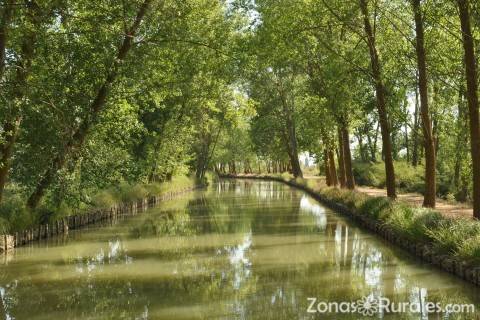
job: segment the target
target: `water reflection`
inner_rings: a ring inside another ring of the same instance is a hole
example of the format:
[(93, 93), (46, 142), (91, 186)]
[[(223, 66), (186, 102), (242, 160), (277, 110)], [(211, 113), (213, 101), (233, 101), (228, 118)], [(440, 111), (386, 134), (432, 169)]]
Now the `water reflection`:
[[(413, 260), (325, 208), (303, 193), (273, 182), (223, 180), (208, 189), (185, 195), (179, 199), (165, 203), (160, 207), (110, 226), (71, 233), (64, 243), (53, 239), (48, 243), (18, 250), (0, 268), (0, 319), (83, 319), (87, 318), (112, 319), (359, 319), (358, 314), (314, 315), (307, 313), (308, 297), (329, 301), (354, 301), (364, 296), (387, 297), (393, 301), (412, 302), (478, 303), (477, 289), (463, 282)], [(416, 314), (379, 314), (380, 319), (455, 319), (455, 315), (429, 315), (423, 310)]]

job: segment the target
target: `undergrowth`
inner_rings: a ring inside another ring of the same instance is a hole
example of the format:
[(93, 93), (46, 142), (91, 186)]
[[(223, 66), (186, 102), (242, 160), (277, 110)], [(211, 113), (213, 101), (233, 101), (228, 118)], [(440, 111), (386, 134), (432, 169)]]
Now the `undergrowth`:
[(133, 184), (123, 183), (97, 192), (91, 197), (82, 210), (76, 210), (63, 202), (58, 203), (54, 206), (46, 204), (43, 204), (33, 211), (28, 209), (25, 205), (26, 201), (20, 194), (12, 194), (5, 198), (0, 205), (0, 234), (19, 232), (39, 224), (52, 222), (71, 215), (89, 211), (93, 209), (106, 209), (111, 207), (116, 204), (132, 202), (146, 197), (160, 195), (169, 192), (179, 191), (189, 187), (193, 187), (196, 183), (194, 179), (186, 176), (172, 177), (172, 180), (160, 183), (142, 184)]

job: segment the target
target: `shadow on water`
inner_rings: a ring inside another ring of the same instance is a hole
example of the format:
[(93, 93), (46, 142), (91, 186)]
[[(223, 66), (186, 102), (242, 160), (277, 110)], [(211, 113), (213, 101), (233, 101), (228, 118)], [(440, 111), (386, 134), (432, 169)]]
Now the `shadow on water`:
[[(7, 319), (332, 319), (363, 319), (360, 313), (344, 313), (316, 314), (308, 313), (309, 297), (328, 302), (355, 301), (363, 297), (386, 297), (392, 301), (424, 304), (428, 302), (478, 304), (480, 295), (475, 287), (418, 262), (319, 204), (301, 192), (275, 182), (230, 180), (223, 180), (205, 190), (197, 191), (161, 205), (145, 213), (111, 225), (94, 227), (86, 231), (72, 232), (64, 242), (57, 241), (20, 249), (0, 264), (0, 318)], [(471, 319), (473, 314), (381, 313), (372, 318), (401, 319)]]

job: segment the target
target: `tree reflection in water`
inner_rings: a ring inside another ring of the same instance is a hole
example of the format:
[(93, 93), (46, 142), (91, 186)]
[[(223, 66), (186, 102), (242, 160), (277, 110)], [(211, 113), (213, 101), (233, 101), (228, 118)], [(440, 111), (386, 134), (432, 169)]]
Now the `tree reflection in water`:
[[(358, 315), (313, 315), (307, 313), (308, 297), (329, 301), (354, 301), (366, 295), (385, 296), (395, 301), (461, 303), (478, 302), (476, 289), (456, 279), (412, 260), (399, 251), (387, 247), (383, 242), (322, 206), (301, 192), (273, 182), (223, 180), (207, 189), (195, 192), (173, 201), (165, 202), (159, 207), (111, 226), (72, 233), (65, 243), (52, 242), (18, 250), (7, 264), (0, 266), (0, 318), (33, 319), (88, 319), (294, 319), (358, 319)], [(389, 319), (419, 319), (419, 314), (379, 315)], [(443, 317), (454, 320), (453, 314)]]

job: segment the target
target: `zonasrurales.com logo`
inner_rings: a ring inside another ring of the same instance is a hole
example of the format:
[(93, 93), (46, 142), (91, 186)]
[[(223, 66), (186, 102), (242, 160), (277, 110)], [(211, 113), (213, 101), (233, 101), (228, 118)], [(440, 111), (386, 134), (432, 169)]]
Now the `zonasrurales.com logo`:
[(378, 299), (372, 296), (366, 296), (356, 301), (357, 305), (357, 312), (363, 315), (364, 316), (372, 316), (378, 313), (379, 309), (379, 303)]
[(372, 317), (378, 314), (403, 313), (423, 314), (436, 313), (450, 314), (455, 313), (475, 313), (475, 305), (471, 304), (444, 304), (437, 302), (422, 301), (392, 302), (387, 298), (371, 294), (354, 301), (325, 301), (314, 298), (307, 298), (308, 302), (307, 313), (314, 313), (330, 314), (337, 313), (356, 313), (365, 316)]

